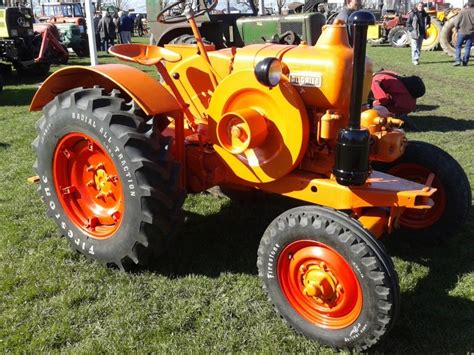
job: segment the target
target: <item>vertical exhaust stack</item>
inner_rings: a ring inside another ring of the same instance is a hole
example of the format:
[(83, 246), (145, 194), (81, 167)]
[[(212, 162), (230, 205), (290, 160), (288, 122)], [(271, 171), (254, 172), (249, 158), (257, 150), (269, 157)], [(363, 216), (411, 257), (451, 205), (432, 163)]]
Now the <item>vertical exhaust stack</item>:
[(365, 129), (360, 129), (360, 122), (363, 86), (364, 82), (367, 34), (368, 26), (375, 24), (375, 18), (372, 13), (365, 11), (357, 11), (349, 16), (349, 23), (352, 30), (354, 55), (350, 107), (350, 113), (348, 127), (341, 129), (337, 137), (336, 154), (336, 160), (333, 172), (339, 185), (352, 186), (363, 185), (368, 177), (369, 167), (369, 145), (370, 133)]

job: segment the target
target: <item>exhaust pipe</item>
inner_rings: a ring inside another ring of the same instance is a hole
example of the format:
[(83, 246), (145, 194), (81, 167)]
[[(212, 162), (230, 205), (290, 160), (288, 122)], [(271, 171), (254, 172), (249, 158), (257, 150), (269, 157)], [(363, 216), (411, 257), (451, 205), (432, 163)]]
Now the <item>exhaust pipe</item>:
[(349, 186), (356, 186), (363, 185), (368, 177), (369, 169), (369, 145), (370, 133), (365, 129), (360, 128), (362, 96), (363, 87), (365, 72), (366, 47), (368, 26), (375, 24), (375, 18), (372, 13), (365, 11), (357, 11), (349, 16), (349, 24), (352, 28), (354, 58), (353, 59), (353, 68), (350, 107), (350, 113), (348, 127), (341, 129), (338, 135), (336, 143), (336, 157), (335, 166), (333, 170), (337, 182), (342, 185)]

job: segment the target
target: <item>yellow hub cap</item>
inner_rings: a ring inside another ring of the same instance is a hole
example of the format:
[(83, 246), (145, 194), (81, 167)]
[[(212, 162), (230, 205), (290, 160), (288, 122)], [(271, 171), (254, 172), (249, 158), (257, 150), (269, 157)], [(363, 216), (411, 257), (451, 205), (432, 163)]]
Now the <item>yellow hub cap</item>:
[(109, 192), (111, 189), (111, 184), (109, 181), (109, 177), (105, 170), (101, 169), (97, 169), (95, 173), (94, 179), (96, 186), (97, 190), (105, 194)]
[(304, 292), (307, 296), (314, 298), (316, 301), (325, 303), (330, 302), (337, 296), (338, 287), (337, 280), (327, 268), (324, 262), (322, 262), (318, 265), (310, 265), (304, 272), (303, 278)]

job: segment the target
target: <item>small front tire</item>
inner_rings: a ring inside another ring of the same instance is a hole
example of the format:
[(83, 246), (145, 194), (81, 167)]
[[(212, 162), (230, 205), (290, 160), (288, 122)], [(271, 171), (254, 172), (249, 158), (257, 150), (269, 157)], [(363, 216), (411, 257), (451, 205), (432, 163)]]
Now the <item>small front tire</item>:
[(285, 212), (272, 222), (263, 235), (258, 252), (258, 270), (264, 288), (279, 314), (297, 331), (312, 339), (339, 349), (365, 350), (377, 343), (391, 328), (399, 312), (399, 292), (398, 279), (391, 260), (386, 254), (381, 246), (358, 222), (339, 212), (317, 206), (305, 206), (295, 208)]

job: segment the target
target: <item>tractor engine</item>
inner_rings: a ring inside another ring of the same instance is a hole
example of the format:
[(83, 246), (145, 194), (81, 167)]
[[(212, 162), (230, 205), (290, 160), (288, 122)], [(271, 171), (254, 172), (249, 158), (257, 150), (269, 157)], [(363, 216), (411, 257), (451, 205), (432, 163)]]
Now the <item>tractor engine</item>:
[[(341, 185), (363, 185), (369, 173), (369, 159), (387, 162), (393, 161), (403, 154), (406, 143), (404, 132), (398, 128), (402, 121), (391, 118), (383, 106), (368, 110), (361, 98), (367, 98), (372, 74), (372, 64), (365, 56), (365, 41), (359, 40), (353, 49), (349, 44), (346, 25), (342, 22), (326, 27), (315, 46), (309, 46), (303, 43), (297, 46), (272, 44), (250, 45), (243, 48), (207, 52), (219, 85), (215, 89), (203, 74), (206, 65), (201, 57), (197, 57), (191, 71), (188, 64), (169, 68), (183, 97), (191, 99), (185, 103), (198, 119), (198, 126), (206, 126), (205, 136), (225, 163), (239, 179), (252, 184), (272, 182), (297, 169), (328, 177), (334, 176)], [(212, 185), (227, 174), (211, 177), (208, 182), (197, 182), (201, 169), (219, 171), (191, 164), (190, 172), (196, 169), (196, 190), (201, 190), (204, 185)], [(166, 47), (176, 51), (181, 47), (170, 45)], [(204, 111), (208, 114), (199, 117), (197, 113)], [(277, 78), (275, 83), (271, 83), (272, 75)], [(196, 82), (197, 77), (203, 78), (199, 82), (199, 88)]]

